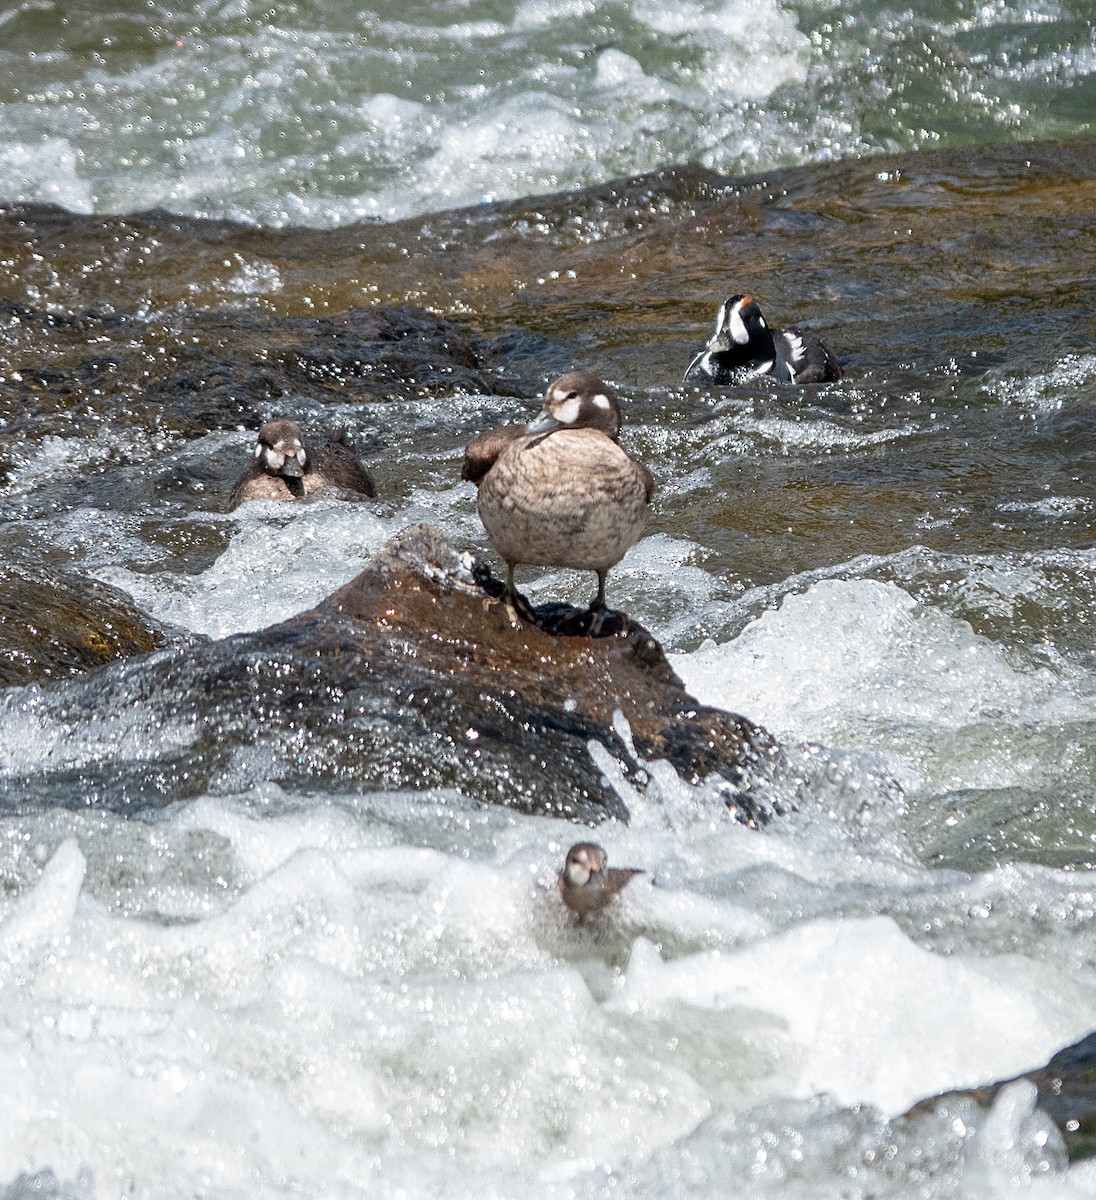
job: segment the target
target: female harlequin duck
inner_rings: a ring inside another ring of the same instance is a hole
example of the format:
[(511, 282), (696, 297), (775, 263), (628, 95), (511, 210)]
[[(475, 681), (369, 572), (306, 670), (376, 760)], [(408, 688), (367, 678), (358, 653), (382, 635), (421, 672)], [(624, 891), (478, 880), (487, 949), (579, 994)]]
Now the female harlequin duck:
[(770, 329), (759, 307), (750, 296), (735, 295), (727, 299), (719, 309), (713, 335), (688, 366), (682, 384), (695, 383), (736, 384), (755, 377), (768, 376), (779, 381), (796, 384), (823, 382), (841, 379), (844, 373), (836, 357), (819, 339), (794, 329), (780, 330)]
[(375, 486), (371, 476), (347, 445), (342, 433), (314, 449), (304, 446), (299, 425), (290, 419), (278, 418), (265, 423), (260, 429), (251, 464), (234, 486), (228, 506), (230, 511), (247, 501), (260, 499), (301, 500), (323, 489), (336, 489), (350, 497), (375, 496)]
[(529, 607), (514, 589), (514, 569), (521, 564), (595, 570), (599, 587), (589, 609), (596, 614), (604, 611), (606, 575), (643, 533), (654, 484), (650, 472), (632, 459), (617, 443), (622, 418), (616, 397), (606, 384), (589, 373), (576, 370), (549, 384), (541, 414), (529, 425), (500, 426), (474, 439), (466, 448), (461, 477), (477, 484), (479, 512), (489, 539), (507, 564), (507, 589), (512, 602)]
[(564, 904), (577, 916), (577, 923), (583, 923), (587, 915), (599, 911), (608, 905), (633, 878), (646, 872), (636, 868), (608, 868), (605, 849), (597, 843), (576, 843), (567, 852), (563, 869), (558, 873), (557, 886)]

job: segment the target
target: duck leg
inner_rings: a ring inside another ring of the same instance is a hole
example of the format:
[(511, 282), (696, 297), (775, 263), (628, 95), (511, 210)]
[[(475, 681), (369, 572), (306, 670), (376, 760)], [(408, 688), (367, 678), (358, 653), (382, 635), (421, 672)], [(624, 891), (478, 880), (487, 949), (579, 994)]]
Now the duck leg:
[(538, 624), (538, 619), (535, 611), (526, 597), (517, 590), (514, 581), (514, 572), (516, 564), (507, 563), (506, 600), (507, 613), (511, 620), (515, 624), (525, 623)]
[(605, 590), (606, 586), (606, 570), (597, 570), (598, 582), (598, 591), (589, 606), (590, 623), (587, 632), (588, 636), (595, 637), (599, 635), (602, 629), (606, 614)]

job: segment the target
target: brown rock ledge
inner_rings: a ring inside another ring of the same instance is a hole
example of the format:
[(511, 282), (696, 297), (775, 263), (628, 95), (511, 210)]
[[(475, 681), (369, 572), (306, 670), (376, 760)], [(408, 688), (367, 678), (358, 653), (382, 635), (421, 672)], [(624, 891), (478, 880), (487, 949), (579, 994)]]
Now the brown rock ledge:
[[(401, 677), (423, 711), (444, 696), (459, 711), (468, 760), (526, 758), (543, 770), (572, 777), (577, 812), (616, 811), (618, 804), (600, 783), (591, 785), (587, 741), (597, 740), (634, 772), (629, 752), (612, 726), (618, 709), (629, 723), (636, 751), (644, 759), (666, 759), (690, 783), (715, 775), (727, 782), (727, 801), (741, 820), (759, 824), (768, 816), (743, 790), (748, 770), (777, 749), (768, 733), (740, 716), (699, 704), (684, 688), (652, 634), (620, 612), (609, 612), (598, 636), (588, 637), (589, 612), (569, 605), (543, 605), (536, 609), (538, 624), (517, 623), (502, 600), (505, 586), (480, 564), (457, 555), (438, 528), (418, 524), (392, 540), (371, 566), (312, 611), (288, 623), (297, 626), (332, 612), (354, 619), (362, 631), (357, 637), (372, 672), (390, 680)], [(503, 775), (490, 798), (508, 802)], [(416, 678), (429, 690), (423, 696)]]

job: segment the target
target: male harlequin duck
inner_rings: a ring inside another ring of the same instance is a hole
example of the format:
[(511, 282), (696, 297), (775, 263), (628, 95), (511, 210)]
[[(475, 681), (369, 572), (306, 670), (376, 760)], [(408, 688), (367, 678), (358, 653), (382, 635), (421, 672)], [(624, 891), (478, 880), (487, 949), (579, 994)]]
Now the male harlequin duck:
[(558, 873), (557, 886), (565, 906), (577, 915), (578, 923), (582, 923), (586, 916), (607, 906), (636, 875), (645, 873), (639, 868), (608, 868), (606, 851), (597, 843), (577, 843), (567, 853), (563, 869)]
[(759, 307), (750, 296), (735, 295), (727, 299), (719, 309), (713, 334), (705, 346), (693, 359), (683, 377), (683, 384), (694, 383), (736, 384), (755, 377), (768, 376), (779, 381), (796, 384), (823, 382), (841, 379), (844, 373), (836, 357), (819, 339), (794, 329), (780, 330), (770, 329)]
[(549, 384), (541, 414), (529, 425), (499, 426), (468, 443), (461, 477), (477, 484), (479, 513), (491, 543), (506, 562), (508, 595), (529, 619), (530, 607), (514, 590), (514, 569), (521, 564), (595, 570), (599, 587), (589, 609), (596, 614), (604, 612), (606, 575), (643, 533), (654, 484), (650, 471), (629, 457), (617, 442), (621, 421), (620, 407), (610, 387), (591, 374), (576, 370)]
[(350, 496), (375, 496), (375, 486), (370, 474), (346, 444), (342, 433), (314, 449), (305, 446), (298, 423), (286, 418), (276, 418), (261, 426), (251, 464), (234, 486), (228, 506), (230, 511), (247, 501), (260, 499), (293, 500), (303, 499), (322, 489), (336, 489)]

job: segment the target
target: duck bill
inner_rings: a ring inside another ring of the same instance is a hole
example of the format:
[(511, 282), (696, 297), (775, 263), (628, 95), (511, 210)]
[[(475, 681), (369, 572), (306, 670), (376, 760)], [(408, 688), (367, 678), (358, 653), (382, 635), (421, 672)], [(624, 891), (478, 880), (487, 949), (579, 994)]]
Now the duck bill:
[(526, 426), (528, 433), (546, 433), (551, 432), (561, 427), (561, 423), (556, 419), (546, 412), (541, 412), (535, 419)]

